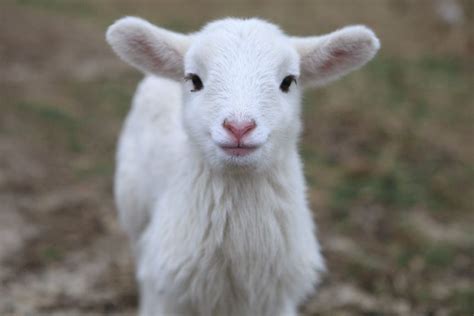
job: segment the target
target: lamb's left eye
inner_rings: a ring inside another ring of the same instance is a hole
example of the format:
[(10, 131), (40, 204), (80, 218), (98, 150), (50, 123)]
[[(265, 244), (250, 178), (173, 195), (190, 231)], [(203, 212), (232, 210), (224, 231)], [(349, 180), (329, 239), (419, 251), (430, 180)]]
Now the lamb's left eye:
[(284, 93), (288, 92), (290, 87), (293, 82), (297, 83), (296, 78), (294, 75), (289, 75), (285, 77), (281, 83), (280, 88)]

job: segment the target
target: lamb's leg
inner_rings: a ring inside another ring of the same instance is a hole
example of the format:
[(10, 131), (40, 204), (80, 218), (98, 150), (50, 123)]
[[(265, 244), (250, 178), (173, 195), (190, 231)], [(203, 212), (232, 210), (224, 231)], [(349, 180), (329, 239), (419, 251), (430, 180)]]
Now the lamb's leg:
[(298, 315), (297, 306), (294, 302), (288, 301), (284, 303), (282, 307), (281, 312), (279, 315), (284, 316), (296, 316)]
[(162, 297), (153, 289), (151, 285), (146, 282), (142, 282), (140, 289), (140, 299), (139, 316), (191, 316), (195, 314), (189, 306), (185, 306), (181, 304), (177, 304), (171, 300), (167, 298)]

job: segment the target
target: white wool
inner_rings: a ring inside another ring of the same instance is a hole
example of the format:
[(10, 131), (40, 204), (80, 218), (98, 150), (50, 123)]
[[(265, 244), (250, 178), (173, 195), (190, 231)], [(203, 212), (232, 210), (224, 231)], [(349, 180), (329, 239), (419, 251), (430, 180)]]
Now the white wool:
[[(117, 157), (115, 193), (121, 223), (130, 236), (136, 255), (137, 275), (140, 286), (140, 313), (144, 315), (296, 315), (298, 304), (314, 290), (324, 266), (311, 215), (305, 194), (306, 189), (297, 144), (301, 128), (300, 103), (301, 87), (326, 83), (362, 66), (374, 56), (380, 45), (372, 31), (362, 26), (349, 27), (321, 37), (296, 38), (288, 37), (274, 25), (258, 19), (226, 19), (210, 23), (199, 32), (187, 35), (170, 32), (137, 18), (124, 18), (112, 25), (107, 32), (107, 40), (121, 58), (149, 74), (140, 85), (133, 101), (133, 106), (121, 135)], [(234, 140), (222, 123), (227, 120), (256, 122), (256, 127), (245, 139), (245, 144), (254, 148), (248, 155), (233, 155), (224, 150)], [(184, 80), (184, 75), (197, 74), (204, 85), (198, 92), (190, 80)], [(290, 85), (287, 92), (280, 89), (281, 80), (290, 75), (298, 82)]]

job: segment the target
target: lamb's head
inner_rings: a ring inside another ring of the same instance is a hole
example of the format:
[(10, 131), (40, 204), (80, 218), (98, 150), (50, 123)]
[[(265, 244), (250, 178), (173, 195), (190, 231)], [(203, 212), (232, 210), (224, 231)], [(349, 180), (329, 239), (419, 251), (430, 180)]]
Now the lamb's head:
[(179, 34), (159, 28), (139, 18), (127, 17), (118, 21), (110, 27), (107, 33), (108, 41), (119, 56), (142, 71), (175, 80), (183, 84), (183, 122), (191, 143), (212, 167), (246, 167), (264, 169), (294, 150), (300, 130), (300, 96), (302, 87), (318, 86), (338, 78), (362, 66), (374, 56), (379, 47), (379, 43), (373, 32), (364, 26), (350, 26), (324, 36), (295, 38), (287, 36), (277, 26), (258, 19), (225, 19), (210, 23), (199, 32), (188, 35)]

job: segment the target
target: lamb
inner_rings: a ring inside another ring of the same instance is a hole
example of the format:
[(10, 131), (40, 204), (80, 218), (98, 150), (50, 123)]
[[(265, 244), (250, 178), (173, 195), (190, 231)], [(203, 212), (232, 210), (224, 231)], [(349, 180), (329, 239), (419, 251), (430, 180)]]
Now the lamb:
[(349, 26), (323, 36), (307, 37), (289, 37), (276, 26), (258, 18), (244, 19), (228, 18), (211, 22), (199, 32), (185, 35), (163, 29), (137, 17), (125, 17), (112, 24), (107, 31), (107, 41), (120, 58), (147, 74), (138, 88), (119, 141), (115, 182), (115, 195), (120, 221), (130, 238), (136, 258), (137, 276), (140, 287), (140, 315), (296, 315), (298, 306), (314, 289), (325, 267), (305, 194), (305, 183), (297, 145), (302, 126), (300, 101), (303, 88), (319, 86), (334, 80), (360, 67), (373, 58), (379, 48), (379, 41), (372, 31), (364, 26)]

